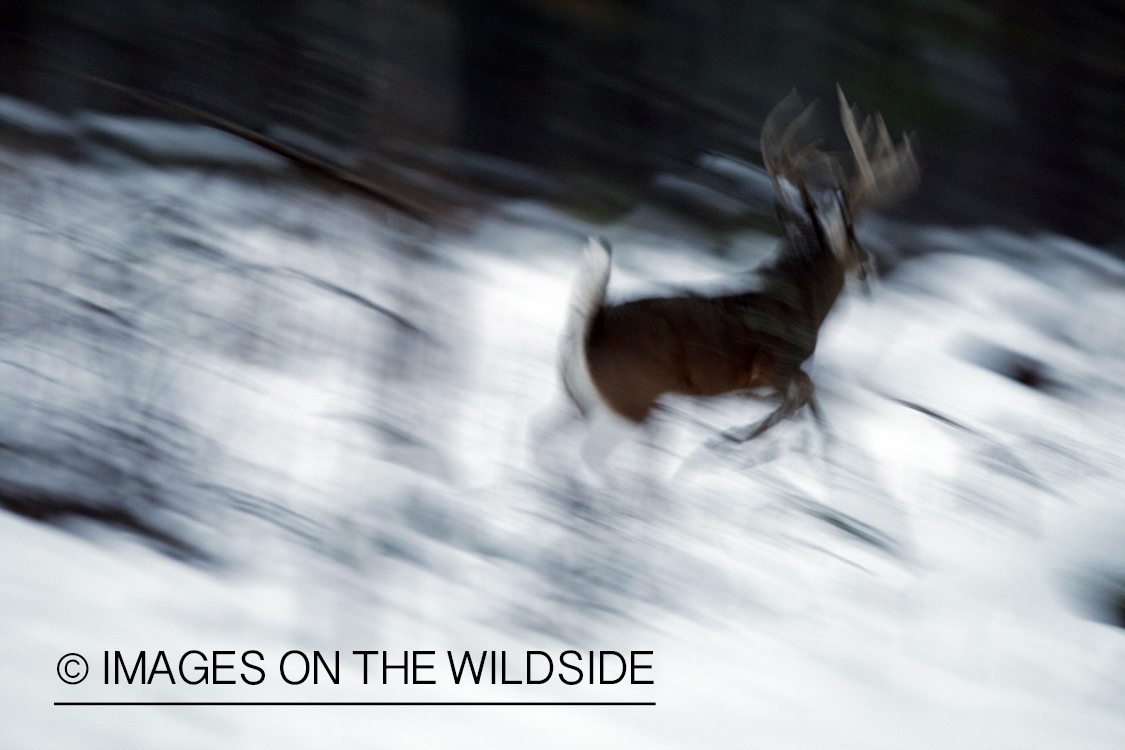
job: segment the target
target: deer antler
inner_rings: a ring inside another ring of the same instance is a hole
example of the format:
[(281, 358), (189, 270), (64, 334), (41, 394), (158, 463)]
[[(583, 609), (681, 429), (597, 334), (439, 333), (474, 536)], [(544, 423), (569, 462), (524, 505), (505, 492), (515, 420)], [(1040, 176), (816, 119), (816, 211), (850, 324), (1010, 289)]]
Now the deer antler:
[(900, 144), (895, 145), (881, 116), (869, 117), (857, 126), (858, 110), (849, 105), (841, 89), (837, 85), (842, 123), (855, 163), (855, 175), (849, 184), (844, 178), (839, 159), (819, 149), (821, 132), (814, 124), (815, 103), (804, 108), (795, 90), (775, 107), (764, 123), (761, 137), (763, 160), (780, 198), (787, 203), (795, 202), (793, 189), (803, 185), (813, 188), (837, 188), (846, 193), (853, 213), (890, 204), (915, 188), (919, 180), (919, 170), (910, 136), (904, 136)]
[(821, 132), (815, 121), (816, 102), (805, 107), (794, 90), (773, 109), (763, 125), (761, 143), (764, 164), (773, 182), (779, 198), (788, 203), (799, 202), (799, 198), (792, 192), (800, 186), (809, 183), (818, 183), (832, 180), (838, 170), (835, 160), (820, 150)]
[(880, 115), (865, 119), (861, 127), (856, 126), (858, 109), (850, 106), (838, 84), (837, 89), (839, 97), (842, 123), (856, 163), (857, 174), (848, 191), (853, 211), (889, 204), (915, 188), (919, 180), (919, 168), (913, 153), (913, 145), (909, 136), (903, 136), (901, 145), (895, 146)]

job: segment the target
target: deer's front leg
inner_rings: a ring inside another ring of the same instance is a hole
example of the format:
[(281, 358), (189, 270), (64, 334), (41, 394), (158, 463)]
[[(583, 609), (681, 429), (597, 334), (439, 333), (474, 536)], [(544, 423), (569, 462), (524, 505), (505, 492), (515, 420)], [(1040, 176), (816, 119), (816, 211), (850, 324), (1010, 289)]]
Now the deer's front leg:
[(815, 387), (808, 375), (798, 368), (782, 389), (778, 389), (776, 393), (781, 402), (777, 408), (766, 417), (755, 424), (721, 433), (719, 444), (738, 444), (746, 442), (757, 437), (783, 420), (791, 418), (803, 407), (808, 405), (819, 426), (824, 424), (815, 395)]

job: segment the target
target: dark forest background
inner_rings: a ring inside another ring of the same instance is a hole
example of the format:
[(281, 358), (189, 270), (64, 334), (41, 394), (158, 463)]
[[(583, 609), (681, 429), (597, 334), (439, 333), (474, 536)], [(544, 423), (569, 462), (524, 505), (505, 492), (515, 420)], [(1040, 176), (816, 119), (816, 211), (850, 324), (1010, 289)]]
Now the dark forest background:
[(360, 170), (379, 164), (413, 164), (494, 190), (535, 195), (602, 210), (623, 210), (641, 200), (655, 201), (710, 222), (740, 221), (740, 182), (705, 158), (710, 153), (758, 163), (757, 136), (766, 113), (792, 89), (831, 105), (836, 81), (866, 111), (884, 112), (891, 129), (918, 133), (924, 170), (923, 190), (898, 213), (912, 220), (1048, 229), (1120, 251), (1125, 227), (1125, 12), (1120, 2), (1030, 2), (1026, 0), (741, 2), (718, 0), (295, 0), (267, 3), (233, 0), (110, 2), (103, 0), (7, 1), (0, 11), (0, 91), (68, 113), (84, 110), (159, 115), (147, 107), (58, 71), (73, 69), (186, 102)]

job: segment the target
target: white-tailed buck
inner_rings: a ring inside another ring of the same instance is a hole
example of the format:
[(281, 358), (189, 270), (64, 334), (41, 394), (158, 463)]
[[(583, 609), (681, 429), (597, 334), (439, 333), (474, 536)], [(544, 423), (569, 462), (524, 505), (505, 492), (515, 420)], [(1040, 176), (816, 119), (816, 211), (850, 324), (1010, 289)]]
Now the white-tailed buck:
[(839, 160), (817, 148), (819, 135), (811, 125), (812, 106), (804, 110), (794, 93), (781, 102), (764, 122), (761, 143), (764, 163), (776, 189), (776, 210), (784, 235), (776, 260), (758, 272), (758, 285), (744, 292), (711, 297), (686, 294), (609, 305), (604, 301), (611, 265), (608, 243), (590, 239), (574, 291), (562, 348), (562, 374), (566, 390), (585, 416), (604, 407), (633, 422), (643, 423), (662, 394), (671, 393), (702, 397), (738, 392), (779, 400), (778, 408), (757, 424), (724, 436), (737, 442), (752, 439), (807, 405), (819, 420), (812, 382), (801, 366), (814, 352), (820, 328), (851, 273), (863, 278), (872, 271), (872, 257), (857, 243), (852, 224), (861, 211), (887, 203), (914, 188), (919, 172), (908, 137), (895, 146), (880, 116), (857, 126), (856, 115), (838, 88), (843, 126), (855, 165), (848, 176)]

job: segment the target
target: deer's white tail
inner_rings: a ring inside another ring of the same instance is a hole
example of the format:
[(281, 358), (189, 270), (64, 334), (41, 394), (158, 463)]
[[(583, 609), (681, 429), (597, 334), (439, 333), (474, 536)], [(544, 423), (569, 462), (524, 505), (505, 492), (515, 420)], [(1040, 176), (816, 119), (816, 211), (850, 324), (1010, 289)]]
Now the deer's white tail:
[(586, 343), (589, 330), (604, 303), (611, 267), (610, 246), (604, 239), (590, 237), (588, 241), (578, 276), (572, 291), (567, 321), (561, 341), (561, 368), (564, 385), (570, 396), (584, 416), (588, 416), (599, 408), (604, 402), (591, 378), (586, 355)]

